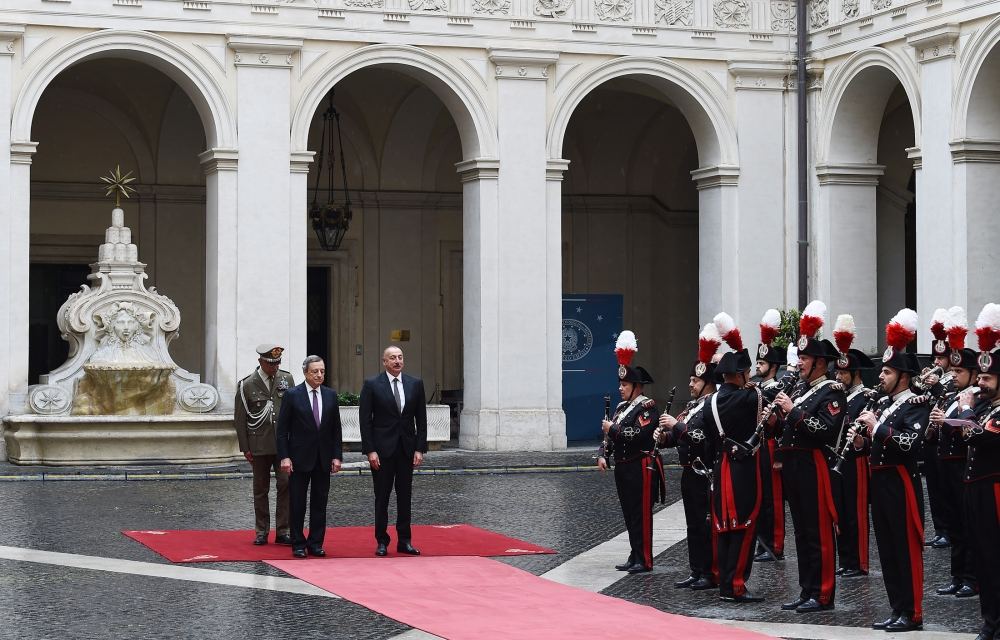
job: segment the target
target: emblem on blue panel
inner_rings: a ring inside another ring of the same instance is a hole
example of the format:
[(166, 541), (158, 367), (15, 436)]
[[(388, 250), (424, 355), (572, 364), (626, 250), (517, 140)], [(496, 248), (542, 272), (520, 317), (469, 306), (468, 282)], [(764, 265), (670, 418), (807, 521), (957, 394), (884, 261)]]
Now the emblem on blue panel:
[(579, 320), (568, 318), (563, 320), (562, 335), (562, 358), (564, 362), (571, 362), (580, 360), (589, 354), (593, 346), (593, 334), (589, 327)]

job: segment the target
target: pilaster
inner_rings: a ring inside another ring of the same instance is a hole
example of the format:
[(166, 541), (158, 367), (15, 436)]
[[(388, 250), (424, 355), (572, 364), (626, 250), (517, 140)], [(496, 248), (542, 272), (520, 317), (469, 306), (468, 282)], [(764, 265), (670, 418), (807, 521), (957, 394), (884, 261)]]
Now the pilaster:
[(712, 165), (690, 172), (699, 192), (699, 255), (703, 257), (699, 267), (699, 322), (703, 324), (711, 321), (715, 314), (723, 310), (732, 310), (739, 300), (739, 264), (732, 257), (739, 255), (740, 238), (738, 233), (740, 168), (732, 165)]

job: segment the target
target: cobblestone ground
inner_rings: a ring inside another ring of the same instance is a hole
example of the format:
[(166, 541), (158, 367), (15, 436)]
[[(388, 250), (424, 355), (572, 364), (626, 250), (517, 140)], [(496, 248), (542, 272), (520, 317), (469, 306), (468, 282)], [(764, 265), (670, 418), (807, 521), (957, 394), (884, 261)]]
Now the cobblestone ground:
[[(302, 595), (87, 570), (0, 559), (0, 639), (61, 638), (236, 638), (285, 636), (301, 638), (389, 638), (407, 627), (346, 601)], [(239, 478), (211, 480), (0, 482), (0, 545), (158, 563), (167, 561), (119, 533), (126, 529), (231, 529), (252, 527), (250, 479)], [(505, 562), (539, 575), (623, 531), (612, 476), (595, 472), (457, 473), (457, 468), (514, 468), (539, 464), (552, 467), (591, 466), (590, 451), (553, 456), (526, 454), (495, 456), (456, 453), (437, 467), (442, 473), (415, 477), (415, 523), (468, 523), (556, 549), (558, 555), (506, 557)], [(783, 562), (755, 566), (750, 586), (768, 598), (766, 604), (743, 608), (721, 604), (712, 593), (673, 590), (672, 583), (686, 575), (686, 546), (682, 542), (658, 557), (654, 573), (627, 577), (608, 588), (606, 593), (673, 612), (706, 617), (867, 626), (886, 606), (874, 550), (874, 569), (870, 577), (840, 582), (836, 611), (806, 617), (777, 611), (778, 605), (797, 594), (793, 545)], [(927, 628), (973, 632), (978, 628), (978, 600), (960, 601), (930, 594), (947, 576), (947, 552), (927, 549)], [(373, 496), (370, 477), (356, 473), (337, 477), (331, 482), (330, 525), (370, 525)], [(267, 565), (252, 563), (218, 563), (199, 567), (282, 576)], [(668, 503), (678, 500), (679, 470), (669, 469)]]

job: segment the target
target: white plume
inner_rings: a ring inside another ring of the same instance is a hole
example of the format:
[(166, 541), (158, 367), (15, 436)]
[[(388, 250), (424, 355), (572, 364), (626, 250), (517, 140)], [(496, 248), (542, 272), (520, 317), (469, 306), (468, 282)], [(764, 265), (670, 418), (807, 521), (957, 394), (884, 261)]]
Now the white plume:
[(1000, 305), (993, 303), (987, 303), (980, 313), (976, 321), (976, 329), (989, 327), (1000, 331)]
[(945, 329), (947, 330), (954, 327), (967, 327), (968, 323), (966, 312), (961, 306), (953, 306), (948, 311), (947, 318), (944, 323)]
[(735, 327), (735, 322), (731, 316), (724, 312), (720, 312), (714, 317), (713, 321), (720, 335), (724, 336), (730, 333)]
[(821, 318), (825, 321), (827, 309), (827, 306), (821, 300), (814, 300), (805, 307), (802, 313), (803, 316), (809, 316)]
[(912, 333), (916, 333), (918, 321), (917, 313), (913, 310), (908, 308), (903, 308), (890, 320), (890, 324), (895, 323)]
[(835, 321), (834, 332), (847, 332), (852, 334), (856, 334), (856, 325), (853, 316), (849, 314), (840, 314)]
[(759, 324), (776, 328), (780, 327), (781, 318), (779, 310), (771, 308), (767, 310), (764, 314)]
[(698, 338), (722, 343), (722, 339), (716, 326), (714, 323), (707, 323), (703, 328)]
[(617, 350), (621, 349), (626, 350), (637, 351), (637, 342), (635, 334), (630, 330), (624, 330), (619, 335), (616, 342), (615, 349)]
[(937, 308), (934, 312), (932, 318), (932, 324), (941, 323), (939, 324), (945, 325), (947, 322), (948, 314), (948, 310), (943, 308)]

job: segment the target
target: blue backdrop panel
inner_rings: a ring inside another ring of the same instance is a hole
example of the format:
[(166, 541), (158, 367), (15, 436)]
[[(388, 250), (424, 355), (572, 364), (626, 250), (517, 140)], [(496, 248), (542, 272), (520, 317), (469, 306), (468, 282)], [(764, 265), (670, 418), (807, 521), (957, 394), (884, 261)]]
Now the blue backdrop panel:
[(566, 418), (568, 440), (597, 440), (601, 438), (600, 423), (604, 409), (604, 395), (611, 394), (614, 407), (619, 399), (618, 392), (617, 362), (613, 349), (623, 321), (623, 297), (619, 294), (563, 294), (562, 350), (563, 366), (563, 408)]

